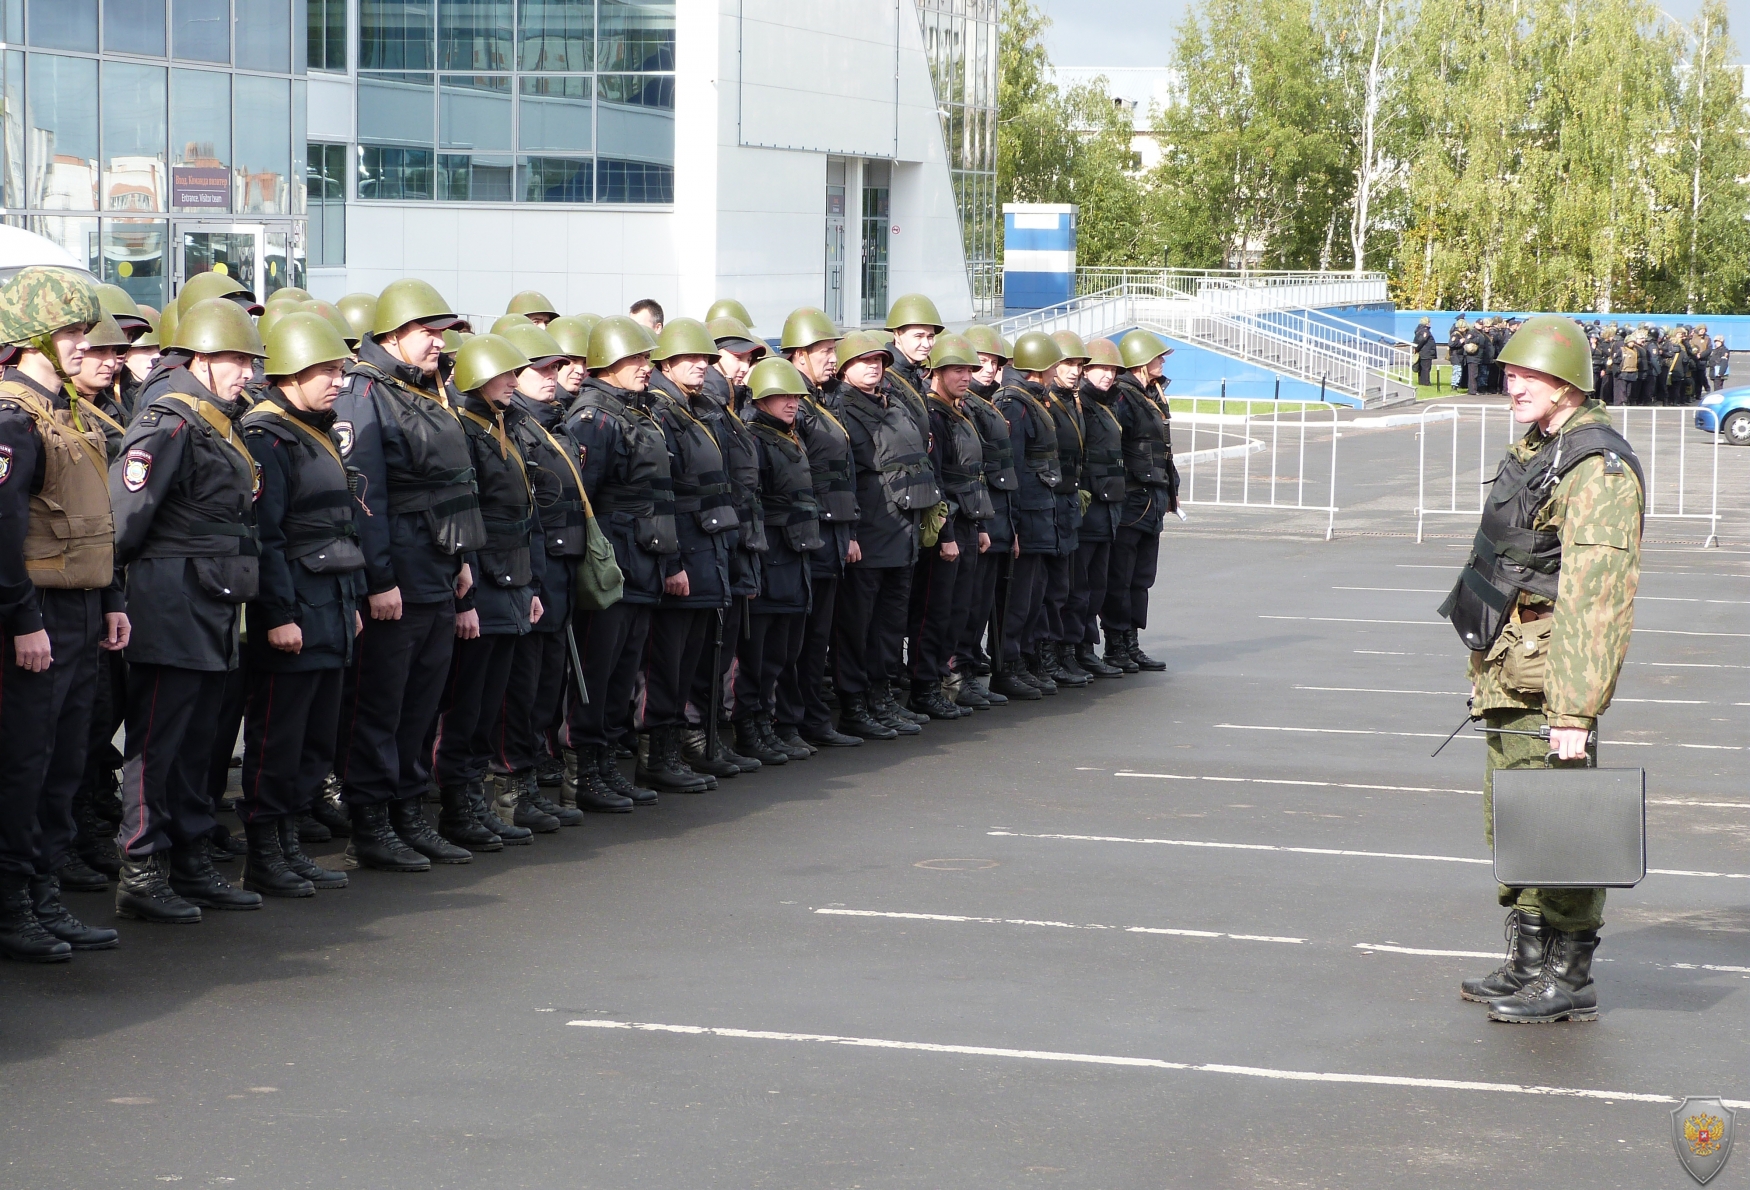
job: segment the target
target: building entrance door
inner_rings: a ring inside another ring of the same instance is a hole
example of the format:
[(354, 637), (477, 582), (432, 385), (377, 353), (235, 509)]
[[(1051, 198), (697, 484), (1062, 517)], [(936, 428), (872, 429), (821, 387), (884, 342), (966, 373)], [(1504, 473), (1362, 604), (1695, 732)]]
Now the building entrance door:
[(843, 185), (829, 184), (827, 188), (827, 211), (825, 223), (825, 278), (824, 311), (836, 325), (844, 322), (844, 293), (846, 250), (846, 234), (845, 189)]
[(263, 301), (274, 292), (289, 285), (303, 287), (305, 279), (301, 226), (295, 223), (224, 224), (178, 221), (173, 228), (172, 279), (176, 294), (191, 278), (208, 271), (228, 274)]

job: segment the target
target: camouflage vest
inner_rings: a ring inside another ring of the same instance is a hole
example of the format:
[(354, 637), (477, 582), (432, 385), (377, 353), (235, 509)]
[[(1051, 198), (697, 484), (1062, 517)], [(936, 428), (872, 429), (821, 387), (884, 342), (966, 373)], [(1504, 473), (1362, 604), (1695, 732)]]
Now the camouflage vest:
[(113, 516), (109, 494), (106, 446), (101, 432), (80, 433), (68, 422), (66, 413), (52, 409), (38, 395), (15, 383), (0, 384), (0, 400), (23, 409), (35, 424), (43, 445), (44, 479), (41, 491), (31, 496), (24, 548), (25, 566), (35, 586), (44, 588), (94, 590), (108, 587), (114, 578), (113, 545)]

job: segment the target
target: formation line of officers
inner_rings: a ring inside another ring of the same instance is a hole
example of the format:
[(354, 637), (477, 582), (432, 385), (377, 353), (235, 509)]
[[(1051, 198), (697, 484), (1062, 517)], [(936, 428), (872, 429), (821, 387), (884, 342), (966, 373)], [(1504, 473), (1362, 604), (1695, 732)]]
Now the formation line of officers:
[[(652, 301), (627, 316), (561, 316), (542, 295), (526, 291), (482, 334), (425, 282), (411, 278), (331, 304), (282, 288), (263, 307), (231, 276), (202, 273), (161, 314), (67, 269), (24, 268), (0, 292), (0, 954), (41, 963), (118, 945), (116, 930), (80, 921), (63, 894), (113, 892), (116, 916), (172, 925), (346, 886), (349, 868), (408, 874), (521, 845), (596, 813), (622, 813), (818, 752), (919, 734), (924, 725), (1164, 666), (1141, 651), (1164, 516), (1178, 509), (1161, 339), (1137, 330), (1115, 342), (1028, 331), (1011, 344), (989, 326), (951, 335), (928, 297), (901, 296), (882, 330), (842, 332), (816, 308), (792, 312), (772, 353), (734, 300), (668, 323)], [(218, 822), (241, 729), (241, 841)], [(304, 848), (345, 836), (344, 870), (324, 869)]]

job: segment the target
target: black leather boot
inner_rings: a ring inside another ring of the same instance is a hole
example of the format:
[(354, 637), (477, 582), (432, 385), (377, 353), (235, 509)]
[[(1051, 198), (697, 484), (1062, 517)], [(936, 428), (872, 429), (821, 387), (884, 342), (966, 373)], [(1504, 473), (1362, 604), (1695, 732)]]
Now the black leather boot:
[(69, 851), (56, 874), (64, 890), (78, 892), (107, 892), (110, 884), (109, 878), (88, 866), (77, 853)]
[(809, 759), (814, 753), (814, 749), (801, 740), (798, 735), (793, 744), (783, 739), (775, 728), (772, 715), (768, 713), (758, 716), (756, 720), (760, 737), (767, 747), (783, 753), (790, 760), (795, 761)]
[(513, 824), (530, 830), (535, 833), (554, 833), (562, 828), (560, 818), (546, 812), (536, 803), (535, 796), (538, 790), (533, 769), (506, 775), (503, 779), (507, 790), (513, 798)]
[(802, 739), (818, 748), (862, 748), (863, 736), (848, 735), (835, 727), (829, 725), (818, 731), (811, 731)]
[(1140, 667), (1130, 655), (1127, 640), (1128, 630), (1108, 628), (1104, 632), (1104, 649), (1103, 658), (1106, 663), (1119, 669), (1125, 674), (1134, 674), (1140, 672)]
[(96, 813), (93, 796), (82, 793), (76, 797), (75, 812), (76, 832), (73, 853), (84, 867), (107, 878), (113, 878), (120, 873), (120, 861), (114, 841), (114, 831), (101, 822)]
[(436, 832), (425, 815), (421, 798), (411, 797), (389, 802), (389, 819), (395, 833), (407, 847), (434, 862), (449, 864), (464, 864), (471, 861), (473, 855), (468, 850), (449, 841)]
[(1026, 679), (1021, 672), (1022, 668), (1020, 661), (1010, 660), (991, 676), (988, 689), (992, 693), (1003, 696), (1005, 700), (1036, 701), (1044, 696), (1036, 684)]
[(465, 782), (440, 786), (440, 809), (437, 830), (443, 838), (472, 852), (494, 853), (503, 851), (504, 841), (475, 817)]
[(307, 812), (295, 816), (296, 828), (301, 842), (315, 844), (333, 841), (333, 832)]
[(169, 882), (172, 889), (185, 900), (204, 909), (241, 910), (258, 910), (264, 901), (258, 893), (235, 887), (215, 869), (212, 858), (210, 837), (203, 837), (189, 843), (173, 846), (171, 850)]
[(1058, 643), (1053, 641), (1043, 641), (1039, 649), (1040, 671), (1042, 675), (1048, 677), (1061, 689), (1085, 686), (1091, 679), (1084, 675), (1079, 679), (1063, 665)]
[(1536, 978), (1511, 996), (1491, 1001), (1488, 1010), (1489, 1019), (1509, 1023), (1552, 1023), (1564, 1020), (1579, 1022), (1595, 1021), (1598, 1017), (1596, 988), (1590, 973), (1594, 954), (1600, 942), (1597, 929), (1579, 932), (1555, 931), (1548, 945), (1542, 969)]
[(706, 778), (686, 765), (680, 753), (677, 728), (653, 728), (647, 735), (647, 741), (641, 747), (640, 763), (635, 778), (636, 782), (662, 792), (683, 793), (703, 793), (709, 788)]
[(29, 876), (10, 874), (0, 878), (0, 955), (13, 960), (40, 963), (64, 962), (72, 958), (73, 946), (48, 931), (35, 915)]
[(308, 856), (303, 850), (296, 816), (283, 816), (276, 821), (282, 853), (290, 870), (311, 883), (316, 890), (332, 890), (346, 888), (350, 880), (344, 872), (323, 868)]
[(954, 704), (962, 709), (974, 711), (989, 709), (993, 704), (990, 700), (986, 691), (979, 684), (969, 670), (962, 670), (958, 672), (953, 699)]
[(352, 806), (352, 833), (342, 861), (349, 868), (365, 867), (388, 872), (424, 872), (430, 870), (430, 860), (407, 846), (390, 825), (388, 803), (373, 803), (368, 805)]
[(1123, 671), (1115, 665), (1109, 664), (1100, 657), (1092, 645), (1082, 644), (1075, 648), (1075, 660), (1081, 669), (1097, 679), (1101, 678), (1116, 679), (1123, 675)]
[(216, 824), (207, 836), (207, 854), (210, 861), (217, 862), (230, 862), (242, 858), (247, 852), (246, 841), (235, 835), (222, 824)]
[(839, 719), (839, 731), (861, 739), (891, 740), (898, 738), (899, 732), (876, 717), (871, 708), (868, 698), (863, 695), (843, 695), (841, 699), (841, 709)]
[(87, 925), (74, 916), (60, 900), (60, 886), (55, 876), (32, 877), (30, 888), (33, 911), (38, 921), (48, 933), (77, 950), (97, 950), (114, 948), (119, 943), (119, 934), (115, 929)]
[(611, 747), (597, 749), (597, 762), (595, 770), (603, 787), (612, 792), (631, 801), (634, 806), (648, 806), (658, 804), (657, 791), (636, 785), (621, 772), (618, 766), (619, 759), (616, 748)]
[(1051, 674), (1050, 668), (1044, 661), (1041, 651), (1024, 654), (1022, 659), (1027, 673), (1043, 696), (1055, 696), (1058, 692), (1058, 687)]
[(903, 679), (887, 684), (883, 689), (882, 713), (909, 720), (921, 727), (930, 721), (930, 716), (909, 710), (903, 703), (910, 693), (909, 681)]
[(567, 750), (564, 757), (568, 783), (573, 786), (575, 810), (599, 813), (630, 813), (634, 807), (633, 800), (619, 794), (606, 784), (600, 773), (599, 749), (592, 746), (585, 746), (573, 751)]
[(917, 736), (923, 729), (910, 715), (903, 714), (893, 697), (891, 688), (884, 680), (877, 683), (869, 701), (869, 711), (874, 718), (896, 732), (899, 736)]
[(532, 768), (515, 775), (520, 779), (522, 788), (528, 799), (536, 809), (558, 821), (562, 827), (576, 826), (582, 823), (584, 816), (578, 809), (559, 806), (542, 792), (537, 768)]
[(1166, 670), (1166, 663), (1149, 657), (1142, 649), (1139, 643), (1139, 629), (1134, 628), (1127, 630), (1127, 641), (1129, 654), (1134, 663), (1143, 671), (1160, 672)]
[(165, 857), (160, 853), (140, 859), (123, 857), (116, 892), (115, 916), (159, 924), (197, 924), (203, 919), (200, 908), (183, 899), (169, 884), (166, 873)]
[(734, 738), (734, 729), (731, 720), (724, 719), (719, 721), (719, 727), (716, 736), (716, 746), (713, 755), (716, 759), (725, 761), (737, 765), (743, 773), (757, 772), (762, 766), (762, 762), (754, 757), (742, 754), (731, 747), (730, 741)]
[(566, 770), (562, 758), (548, 755), (541, 758), (536, 766), (538, 784), (544, 788), (554, 788), (562, 786)]
[(314, 896), (314, 885), (291, 871), (282, 852), (277, 819), (259, 818), (244, 822), (247, 850), (242, 873), (243, 888), (265, 896), (296, 898)]
[(793, 758), (802, 758), (797, 755), (797, 749), (804, 749), (809, 757), (818, 753), (819, 748), (802, 738), (799, 726), (792, 724), (774, 724), (767, 722), (771, 726), (775, 737), (783, 747), (790, 752)]
[[(343, 806), (338, 800), (339, 781), (331, 774), (324, 784), (323, 790), (312, 803), (309, 813), (311, 819), (327, 829), (334, 838), (350, 837), (351, 831), (351, 822)], [(305, 839), (305, 841), (326, 841)]]
[(1547, 944), (1553, 932), (1546, 925), (1540, 914), (1530, 913), (1516, 907), (1508, 911), (1504, 928), (1506, 943), (1506, 958), (1502, 965), (1489, 975), (1464, 980), (1461, 984), (1461, 997), (1466, 1000), (1485, 1003), (1512, 995), (1536, 978), (1543, 966)]
[(497, 836), (505, 846), (532, 845), (532, 831), (525, 827), (506, 822), (497, 816), (494, 800), (487, 797), (483, 779), (477, 778), (467, 784), (467, 795), (469, 804), (478, 823), (488, 831)]
[[(740, 775), (743, 770), (740, 764), (725, 755), (720, 730), (718, 751), (714, 756), (709, 749), (709, 738), (704, 728), (685, 728), (683, 732), (682, 756), (689, 767), (698, 772), (721, 778), (732, 778)], [(757, 767), (761, 760), (756, 756), (751, 757), (736, 753), (743, 758), (751, 760)]]
[(949, 701), (943, 693), (939, 682), (913, 686), (910, 699), (911, 709), (935, 719), (945, 720), (958, 719), (962, 712)]
[(735, 721), (736, 749), (761, 761), (763, 765), (781, 766), (787, 764), (790, 758), (787, 752), (770, 747), (762, 737), (757, 719), (750, 717)]

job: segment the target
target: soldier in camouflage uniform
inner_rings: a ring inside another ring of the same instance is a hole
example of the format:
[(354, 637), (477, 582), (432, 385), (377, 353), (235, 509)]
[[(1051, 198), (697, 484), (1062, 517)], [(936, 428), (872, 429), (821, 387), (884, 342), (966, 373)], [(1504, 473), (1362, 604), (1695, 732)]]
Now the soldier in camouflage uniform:
[[(1590, 349), (1581, 328), (1564, 317), (1542, 316), (1528, 320), (1502, 352), (1515, 420), (1530, 427), (1510, 448), (1492, 487), (1477, 538), (1489, 546), (1472, 554), (1466, 573), (1442, 608), (1469, 647), (1474, 710), (1490, 727), (1484, 796), (1486, 838), (1493, 844), (1492, 775), (1496, 769), (1583, 766), (1596, 752), (1588, 737), (1610, 703), (1629, 644), (1638, 574), (1644, 491), (1639, 462), (1627, 442), (1611, 428), (1608, 409), (1589, 395), (1593, 385)], [(1507, 908), (1507, 962), (1487, 977), (1463, 981), (1462, 997), (1489, 1003), (1490, 1019), (1519, 1023), (1596, 1019), (1596, 991), (1589, 974), (1606, 896), (1604, 888), (1501, 888), (1498, 901)], [(1550, 739), (1504, 731), (1535, 733), (1547, 724)]]

